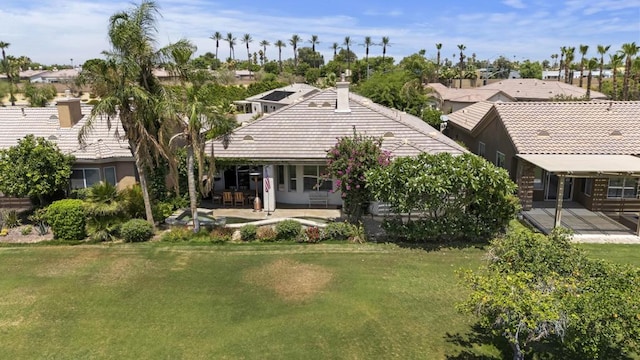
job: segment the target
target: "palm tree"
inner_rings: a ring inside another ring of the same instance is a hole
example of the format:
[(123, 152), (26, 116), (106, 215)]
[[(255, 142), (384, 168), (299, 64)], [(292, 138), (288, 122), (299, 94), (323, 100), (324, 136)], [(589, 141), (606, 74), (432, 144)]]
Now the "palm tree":
[(462, 88), (463, 68), (463, 62), (465, 57), (463, 53), (464, 50), (466, 50), (466, 46), (463, 44), (456, 45), (460, 51), (459, 64), (460, 73), (459, 88)]
[(367, 67), (367, 78), (369, 78), (369, 63), (368, 59), (369, 55), (369, 50), (371, 46), (375, 45), (372, 41), (370, 36), (366, 36), (364, 39), (364, 43), (362, 45), (366, 46), (365, 47), (365, 56)]
[(381, 44), (383, 48), (382, 57), (383, 67), (384, 65), (384, 61), (386, 54), (387, 47), (391, 46), (390, 45), (389, 41), (389, 37), (382, 37), (382, 41)]
[[(561, 75), (564, 65), (563, 59), (566, 53), (567, 47), (564, 46), (560, 48), (561, 51), (560, 56), (560, 60), (558, 74), (558, 81), (560, 81), (561, 77)], [(567, 74), (565, 72), (565, 78)]]
[(598, 91), (601, 92), (602, 90), (602, 83), (604, 67), (604, 56), (608, 51), (609, 50), (611, 45), (597, 45), (597, 50), (600, 55), (599, 77), (598, 78), (599, 83), (598, 86)]
[[(180, 80), (181, 86), (172, 88), (169, 93), (171, 100), (165, 110), (165, 117), (173, 121), (168, 121), (163, 125), (170, 131), (179, 130), (168, 141), (169, 146), (176, 137), (184, 139), (186, 150), (188, 191), (193, 224), (193, 230), (196, 234), (200, 229), (197, 207), (198, 197), (196, 191), (196, 183), (200, 193), (204, 195), (211, 190), (212, 179), (215, 171), (214, 157), (209, 158), (209, 171), (206, 184), (201, 181), (204, 177), (205, 163), (205, 140), (206, 131), (219, 131), (223, 129), (227, 132), (232, 129), (232, 118), (221, 113), (217, 107), (212, 105), (210, 101), (205, 101), (205, 96), (201, 94), (202, 85), (208, 80), (208, 73), (201, 70), (194, 69), (191, 65), (191, 59), (196, 47), (187, 40), (182, 40), (168, 48), (167, 56), (170, 60), (169, 69)], [(198, 182), (194, 173), (196, 160), (198, 164)]]
[(215, 56), (217, 60), (218, 58), (218, 53), (219, 45), (219, 41), (223, 39), (223, 37), (221, 33), (217, 31), (209, 38), (215, 41), (216, 45), (216, 49)]
[(134, 158), (144, 202), (147, 221), (154, 226), (151, 203), (147, 183), (147, 170), (159, 153), (164, 155), (158, 141), (161, 120), (158, 111), (158, 105), (163, 99), (164, 91), (158, 79), (153, 74), (153, 69), (160, 65), (158, 52), (154, 48), (156, 29), (156, 18), (158, 11), (155, 2), (148, 0), (143, 0), (140, 5), (128, 11), (119, 12), (111, 16), (109, 22), (108, 35), (112, 50), (104, 52), (108, 59), (97, 62), (91, 69), (85, 69), (87, 75), (98, 79), (104, 90), (104, 94), (91, 111), (91, 115), (80, 130), (78, 137), (79, 142), (83, 143), (91, 131), (96, 120), (106, 119), (108, 128), (111, 128), (113, 119), (118, 117)]
[(618, 96), (617, 85), (617, 77), (618, 69), (623, 65), (624, 55), (617, 53), (612, 55), (609, 55), (610, 59), (610, 63), (609, 64), (612, 68), (612, 77), (613, 75), (612, 84), (613, 100), (617, 100)]
[(588, 73), (586, 95), (587, 100), (591, 99), (590, 98), (591, 93), (592, 73), (598, 66), (599, 61), (596, 57), (590, 59), (585, 62), (585, 65), (588, 71)]
[(439, 74), (440, 66), (441, 53), (442, 43), (436, 43), (437, 53), (436, 73), (436, 77), (438, 82), (439, 82), (440, 78)]
[(7, 58), (5, 51), (5, 49), (9, 47), (11, 44), (3, 41), (0, 41), (0, 48), (2, 52), (2, 64), (4, 69), (7, 76), (7, 79), (9, 83), (9, 87), (11, 106), (15, 106), (15, 99), (13, 91), (13, 81), (11, 67)]
[(620, 52), (625, 56), (625, 70), (623, 80), (623, 100), (629, 100), (629, 82), (631, 74), (631, 69), (633, 61), (633, 57), (640, 51), (640, 48), (635, 42), (623, 44)]
[(346, 53), (347, 63), (347, 67), (350, 73), (350, 62), (351, 58), (350, 47), (353, 43), (350, 38), (350, 36), (346, 36), (344, 39), (343, 45), (346, 46)]
[(580, 72), (579, 87), (582, 87), (583, 83), (583, 78), (585, 65), (585, 57), (589, 47), (590, 46), (581, 44), (579, 47), (579, 50), (581, 54), (580, 67)]
[(294, 55), (294, 66), (296, 69), (298, 65), (297, 48), (298, 45), (302, 40), (299, 35), (295, 34), (289, 39), (289, 44), (292, 46)]
[(573, 84), (573, 70), (570, 75), (569, 71), (572, 66), (572, 61), (573, 63), (574, 57), (575, 47), (568, 47), (567, 49), (566, 47), (565, 58), (565, 82), (571, 84)]
[(336, 42), (335, 41), (332, 45), (331, 49), (333, 50), (333, 60), (335, 60), (337, 56), (337, 51), (339, 47), (339, 44)]
[(251, 63), (251, 56), (249, 48), (249, 44), (254, 41), (249, 33), (245, 33), (247, 34), (244, 34), (241, 40), (241, 42), (245, 44), (246, 46), (248, 58), (249, 66)]
[(282, 48), (285, 47), (286, 47), (286, 43), (281, 40), (277, 40), (274, 44), (274, 46), (278, 47), (279, 53), (278, 60), (279, 58), (279, 67), (281, 73), (282, 71), (282, 63), (281, 56)]
[(315, 53), (316, 45), (320, 43), (318, 39), (318, 35), (312, 35), (310, 40), (307, 41), (312, 44), (312, 50), (314, 57), (314, 67), (317, 67)]
[(267, 46), (271, 45), (269, 44), (271, 43), (267, 40), (261, 40), (259, 44), (259, 45), (263, 47), (263, 63), (267, 61), (266, 50)]
[(235, 56), (234, 49), (235, 44), (236, 46), (236, 39), (233, 35), (233, 34), (229, 32), (224, 40), (224, 41), (228, 42), (229, 46), (230, 55), (229, 56), (230, 59), (233, 60)]

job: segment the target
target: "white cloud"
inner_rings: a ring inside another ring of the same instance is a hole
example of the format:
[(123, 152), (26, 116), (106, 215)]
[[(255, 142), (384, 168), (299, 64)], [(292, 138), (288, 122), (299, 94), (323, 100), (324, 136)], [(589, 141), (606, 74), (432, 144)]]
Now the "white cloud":
[(522, 9), (526, 8), (526, 5), (521, 1), (523, 0), (503, 0), (502, 2), (504, 5), (518, 9)]

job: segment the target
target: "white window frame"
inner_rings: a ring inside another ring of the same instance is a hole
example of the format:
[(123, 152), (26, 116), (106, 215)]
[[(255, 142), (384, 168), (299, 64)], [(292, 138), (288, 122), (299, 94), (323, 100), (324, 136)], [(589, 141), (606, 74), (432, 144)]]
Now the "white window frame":
[(591, 178), (586, 178), (584, 179), (583, 188), (583, 194), (586, 196), (590, 197), (592, 196), (593, 184), (593, 179)]
[(485, 143), (480, 141), (478, 144), (478, 156), (485, 157), (486, 155), (486, 145)]
[[(609, 178), (609, 181), (607, 189), (607, 199), (638, 199), (638, 187), (640, 182), (636, 178), (624, 177), (622, 178)], [(622, 186), (612, 186), (611, 181), (615, 179), (622, 179)], [(612, 189), (621, 191), (620, 196), (611, 196), (610, 191)], [(625, 196), (627, 190), (632, 189), (634, 193), (633, 196)], [(627, 183), (627, 181), (631, 182), (635, 182), (635, 187)]]
[[(303, 192), (322, 191), (330, 191), (333, 187), (333, 180), (323, 180), (322, 174), (326, 169), (326, 165), (303, 165)], [(315, 174), (305, 174), (304, 169), (308, 167), (315, 167)], [(315, 185), (313, 185), (311, 189), (308, 188), (306, 179), (315, 180)]]
[[(73, 185), (73, 179), (70, 179), (70, 183), (71, 189), (81, 189), (90, 187), (90, 186), (94, 184), (87, 185), (87, 180), (86, 171), (88, 170), (92, 171), (96, 171), (98, 175), (98, 182), (102, 181), (101, 173), (100, 168), (76, 168), (72, 169), (72, 175), (74, 171), (82, 171), (82, 187), (78, 187)], [(79, 179), (75, 179), (77, 181), (81, 180)]]
[(298, 184), (297, 177), (297, 166), (295, 165), (290, 165), (287, 167), (288, 175), (288, 191), (291, 192), (297, 192), (297, 182)]

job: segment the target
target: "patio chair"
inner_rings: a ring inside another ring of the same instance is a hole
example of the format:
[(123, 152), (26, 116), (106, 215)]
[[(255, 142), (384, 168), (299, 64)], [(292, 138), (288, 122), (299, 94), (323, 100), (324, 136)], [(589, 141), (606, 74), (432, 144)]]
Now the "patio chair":
[(233, 200), (233, 196), (232, 192), (228, 191), (224, 191), (226, 192), (223, 192), (223, 206), (228, 204), (231, 206), (235, 205), (234, 204)]
[(245, 201), (244, 194), (245, 193), (240, 192), (235, 192), (234, 197), (234, 206), (239, 206), (237, 205), (244, 206)]

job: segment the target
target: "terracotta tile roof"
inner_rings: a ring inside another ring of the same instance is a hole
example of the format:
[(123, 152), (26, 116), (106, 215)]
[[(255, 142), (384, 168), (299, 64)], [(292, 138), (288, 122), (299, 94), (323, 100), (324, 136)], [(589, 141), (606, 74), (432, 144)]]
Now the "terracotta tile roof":
[(474, 129), (483, 118), (493, 107), (494, 102), (481, 101), (457, 111), (447, 115), (450, 122), (470, 132)]
[(115, 120), (111, 130), (107, 129), (106, 121), (103, 121), (99, 118), (95, 120), (93, 130), (86, 140), (86, 146), (82, 147), (78, 142), (77, 136), (80, 129), (87, 120), (91, 107), (82, 107), (83, 118), (77, 124), (70, 128), (59, 128), (58, 111), (56, 107), (34, 108), (24, 108), (24, 116), (20, 107), (5, 107), (0, 109), (0, 148), (6, 148), (16, 145), (18, 140), (29, 134), (44, 138), (56, 143), (62, 152), (74, 155), (78, 161), (106, 161), (110, 159), (120, 159), (133, 160), (127, 141), (115, 139), (114, 135), (125, 135), (117, 119)]
[(268, 161), (316, 161), (326, 158), (326, 151), (332, 147), (338, 138), (352, 135), (354, 126), (358, 132), (369, 136), (384, 137), (383, 148), (391, 151), (393, 156), (411, 156), (423, 152), (436, 153), (440, 152), (463, 153), (465, 149), (418, 118), (374, 103), (368, 99), (350, 92), (349, 99), (350, 113), (335, 112), (337, 94), (335, 89), (327, 89), (302, 101), (292, 104), (238, 129), (231, 136), (231, 142), (226, 150), (218, 140), (214, 142), (215, 155), (224, 158), (238, 158)]
[[(498, 82), (492, 83), (479, 88), (480, 89), (500, 90), (514, 98), (520, 101), (524, 100), (531, 101), (545, 101), (553, 98), (557, 96), (580, 98), (586, 96), (586, 89), (558, 81), (533, 79), (505, 79)], [(607, 99), (606, 95), (596, 91), (591, 91), (590, 97), (593, 99)]]
[(510, 135), (518, 153), (525, 154), (610, 154), (633, 155), (640, 154), (640, 102), (611, 102), (599, 101), (597, 102), (533, 102), (497, 103), (493, 105), (506, 129)]
[(498, 89), (476, 88), (449, 88), (440, 83), (429, 83), (428, 86), (438, 93), (443, 101), (466, 102), (474, 103), (476, 102), (489, 100), (493, 97), (502, 92), (506, 97), (511, 98), (511, 96)]

